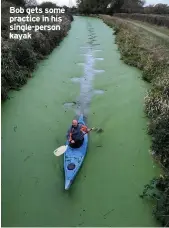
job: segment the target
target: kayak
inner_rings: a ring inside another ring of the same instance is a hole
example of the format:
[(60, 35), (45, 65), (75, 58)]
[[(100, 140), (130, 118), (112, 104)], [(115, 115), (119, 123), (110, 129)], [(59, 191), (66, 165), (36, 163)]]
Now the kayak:
[[(79, 170), (82, 165), (87, 152), (88, 140), (88, 134), (85, 134), (84, 137), (84, 141), (81, 147), (79, 148), (70, 148), (72, 147), (68, 146), (66, 152), (64, 154), (64, 163), (65, 181), (65, 190), (68, 190), (72, 184), (72, 183), (76, 176)], [(84, 119), (82, 114), (81, 116), (80, 114), (79, 120), (78, 118), (78, 123), (85, 125)], [(65, 143), (68, 145), (68, 141)]]

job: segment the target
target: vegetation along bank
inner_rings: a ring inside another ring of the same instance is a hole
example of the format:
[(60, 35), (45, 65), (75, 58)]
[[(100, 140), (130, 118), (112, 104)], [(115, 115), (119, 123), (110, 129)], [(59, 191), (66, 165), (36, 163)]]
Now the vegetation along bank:
[(146, 185), (142, 195), (139, 197), (144, 197), (146, 196), (152, 198), (155, 203), (154, 210), (153, 212), (156, 218), (160, 221), (163, 226), (167, 226), (169, 223), (169, 52), (167, 44), (154, 35), (137, 26), (132, 25), (126, 21), (116, 17), (112, 17), (105, 15), (99, 15), (105, 23), (114, 29), (116, 36), (116, 41), (119, 47), (121, 54), (121, 58), (129, 65), (137, 67), (143, 71), (143, 79), (151, 83), (151, 87), (145, 98), (145, 112), (149, 119), (148, 132), (152, 137), (152, 142), (151, 153), (156, 160), (160, 163), (164, 170), (164, 175), (162, 175), (158, 178), (152, 180), (150, 184)]
[[(26, 83), (31, 74), (35, 68), (38, 61), (44, 59), (61, 41), (67, 34), (71, 26), (71, 22), (73, 18), (69, 12), (62, 14), (62, 21), (60, 24), (60, 30), (52, 31), (31, 31), (31, 39), (25, 39), (20, 40), (16, 39), (9, 39), (10, 30), (9, 29), (9, 18), (10, 16), (9, 11), (9, 7), (14, 7), (21, 6), (24, 8), (29, 7), (29, 5), (25, 5), (23, 0), (16, 0), (11, 2), (6, 0), (3, 0), (1, 5), (2, 9), (2, 34), (1, 32), (2, 40), (2, 56), (1, 67), (2, 71), (1, 76), (1, 100), (3, 101), (8, 98), (8, 93), (10, 89), (18, 89)], [(53, 8), (57, 7), (54, 3), (47, 2), (37, 6), (42, 9), (49, 8)], [(22, 34), (22, 32), (13, 30), (13, 33), (18, 33)], [(14, 17), (21, 16), (21, 14), (13, 14)], [(35, 24), (40, 25), (39, 23), (38, 22)], [(36, 1), (33, 6), (35, 7)], [(36, 16), (35, 14), (32, 16)]]
[(145, 14), (135, 13), (131, 14), (127, 13), (118, 13), (113, 15), (116, 16), (123, 18), (137, 20), (150, 23), (153, 24), (161, 26), (166, 26), (164, 27), (169, 28), (169, 15), (162, 15), (152, 14), (154, 15), (150, 14)]

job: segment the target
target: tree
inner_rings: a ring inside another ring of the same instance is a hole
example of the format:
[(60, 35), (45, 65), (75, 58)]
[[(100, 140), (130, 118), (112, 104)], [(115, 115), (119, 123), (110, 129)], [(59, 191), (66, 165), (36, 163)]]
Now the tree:
[(91, 13), (95, 8), (96, 13), (101, 11), (101, 13), (105, 13), (107, 12), (111, 13), (125, 11), (129, 12), (130, 11), (137, 11), (141, 9), (143, 9), (143, 5), (145, 4), (145, 0), (77, 0), (77, 5), (80, 12), (84, 12), (85, 13), (86, 11)]
[(159, 3), (161, 4), (151, 5), (144, 7), (144, 12), (150, 14), (169, 14), (169, 6), (167, 4), (163, 4)]
[(121, 8), (124, 4), (124, 0), (112, 0), (112, 2), (110, 4), (109, 11), (111, 12), (115, 12), (115, 13), (119, 12)]
[(37, 1), (35, 0), (26, 0), (25, 3), (25, 5), (26, 7), (37, 6)]
[(10, 2), (18, 6), (24, 6), (25, 5), (25, 1), (23, 0), (7, 0), (5, 1)]
[(125, 0), (123, 6), (121, 8), (122, 12), (132, 13), (135, 12), (140, 12), (142, 10), (143, 12), (143, 7), (145, 3), (145, 0)]
[(39, 5), (39, 7), (43, 8), (41, 9), (50, 8), (56, 8), (57, 6), (57, 5), (51, 2), (44, 2)]
[(169, 14), (169, 6), (167, 4), (163, 4), (159, 3), (161, 4), (156, 4), (154, 8), (154, 12), (158, 14)]

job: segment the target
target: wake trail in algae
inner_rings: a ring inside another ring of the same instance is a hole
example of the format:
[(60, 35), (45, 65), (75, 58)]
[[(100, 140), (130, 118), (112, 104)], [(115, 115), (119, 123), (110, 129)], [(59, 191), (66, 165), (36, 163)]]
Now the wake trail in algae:
[(65, 104), (67, 107), (71, 107), (75, 104), (76, 104), (74, 110), (76, 114), (76, 116), (79, 116), (82, 112), (84, 115), (86, 120), (89, 112), (90, 105), (93, 95), (99, 94), (99, 95), (104, 93), (104, 91), (102, 90), (94, 90), (93, 87), (93, 82), (96, 75), (105, 71), (101, 70), (95, 69), (95, 65), (96, 61), (101, 61), (105, 59), (101, 58), (98, 58), (94, 56), (95, 52), (100, 52), (103, 50), (101, 50), (94, 49), (96, 45), (97, 46), (101, 45), (95, 42), (99, 42), (97, 41), (97, 37), (95, 33), (94, 29), (91, 24), (87, 21), (88, 41), (85, 43), (88, 45), (82, 46), (80, 48), (80, 55), (85, 57), (85, 59), (84, 63), (78, 63), (78, 65), (83, 67), (83, 69), (84, 73), (83, 73), (82, 77), (77, 78), (71, 78), (72, 82), (77, 83), (80, 85), (80, 94), (75, 103), (67, 103)]

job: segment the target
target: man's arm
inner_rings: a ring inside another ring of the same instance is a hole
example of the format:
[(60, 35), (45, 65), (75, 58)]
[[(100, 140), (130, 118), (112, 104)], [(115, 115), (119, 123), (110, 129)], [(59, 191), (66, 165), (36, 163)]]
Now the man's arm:
[(69, 141), (73, 140), (72, 139), (71, 128), (71, 126), (67, 132), (66, 137), (68, 140)]
[(87, 133), (91, 130), (86, 127), (88, 126), (83, 125), (82, 124), (81, 129), (82, 131), (86, 133)]

